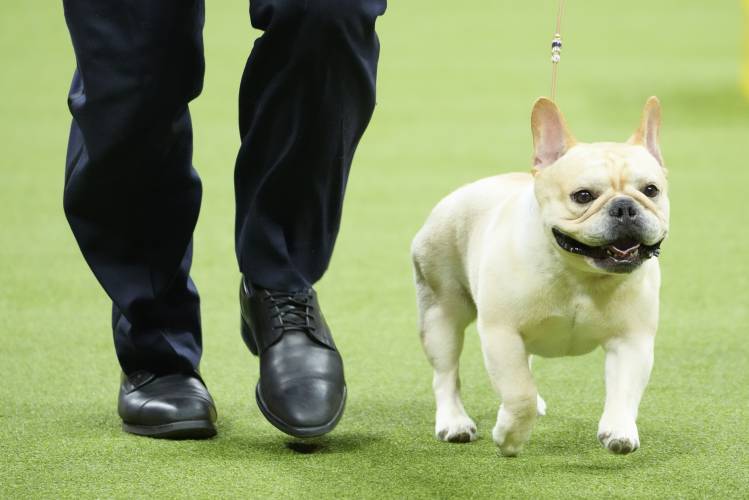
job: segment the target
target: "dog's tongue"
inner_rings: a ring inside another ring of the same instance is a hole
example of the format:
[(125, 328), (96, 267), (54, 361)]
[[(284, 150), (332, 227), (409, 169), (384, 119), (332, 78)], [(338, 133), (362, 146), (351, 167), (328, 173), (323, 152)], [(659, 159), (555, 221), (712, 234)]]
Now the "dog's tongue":
[(626, 241), (622, 242), (618, 242), (613, 244), (608, 247), (609, 254), (618, 259), (628, 259), (634, 257), (637, 253), (641, 245), (642, 244), (632, 241)]

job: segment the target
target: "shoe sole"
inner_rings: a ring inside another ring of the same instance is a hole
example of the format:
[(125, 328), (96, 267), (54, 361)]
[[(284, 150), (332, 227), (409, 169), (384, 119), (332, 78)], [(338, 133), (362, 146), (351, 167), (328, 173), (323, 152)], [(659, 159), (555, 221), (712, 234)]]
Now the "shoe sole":
[(215, 436), (217, 433), (215, 426), (212, 422), (204, 420), (190, 420), (152, 426), (138, 425), (130, 424), (123, 422), (122, 427), (123, 431), (137, 435), (165, 439), (206, 439)]
[(299, 438), (308, 438), (317, 437), (328, 433), (334, 429), (340, 420), (344, 411), (347, 394), (347, 389), (344, 385), (342, 402), (340, 407), (332, 419), (324, 425), (312, 427), (296, 427), (289, 425), (272, 413), (266, 405), (260, 393), (260, 388), (258, 383), (255, 390), (256, 401), (261, 412), (271, 424), (281, 431), (291, 436)]

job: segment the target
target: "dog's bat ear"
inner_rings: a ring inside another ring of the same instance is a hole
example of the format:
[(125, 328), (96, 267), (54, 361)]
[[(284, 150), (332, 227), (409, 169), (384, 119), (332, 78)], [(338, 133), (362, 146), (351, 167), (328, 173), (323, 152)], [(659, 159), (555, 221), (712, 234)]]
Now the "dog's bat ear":
[(635, 132), (628, 141), (629, 144), (640, 145), (646, 148), (655, 158), (662, 167), (664, 165), (660, 149), (659, 140), (661, 117), (661, 108), (659, 99), (652, 95), (647, 101), (644, 107), (639, 128)]
[(541, 96), (535, 103), (532, 112), (531, 120), (534, 148), (534, 171), (538, 171), (556, 162), (570, 148), (577, 142), (569, 131), (563, 116), (561, 112), (553, 101)]

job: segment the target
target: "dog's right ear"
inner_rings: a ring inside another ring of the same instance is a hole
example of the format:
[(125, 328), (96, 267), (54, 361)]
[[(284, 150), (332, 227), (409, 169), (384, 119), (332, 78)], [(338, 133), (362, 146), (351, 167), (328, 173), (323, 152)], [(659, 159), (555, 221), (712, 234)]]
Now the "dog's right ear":
[(541, 97), (534, 103), (531, 119), (531, 126), (533, 135), (534, 151), (534, 173), (554, 163), (569, 149), (575, 145), (576, 141), (568, 129), (562, 114), (554, 102), (547, 98)]

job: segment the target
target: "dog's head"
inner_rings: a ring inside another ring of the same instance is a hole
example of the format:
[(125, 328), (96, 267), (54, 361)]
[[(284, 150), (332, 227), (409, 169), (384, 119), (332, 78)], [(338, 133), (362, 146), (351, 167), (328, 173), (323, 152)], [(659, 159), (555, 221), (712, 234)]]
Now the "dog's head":
[(539, 204), (545, 229), (552, 243), (575, 267), (607, 273), (628, 273), (638, 268), (645, 260), (658, 255), (659, 248), (668, 231), (669, 211), (666, 174), (659, 146), (660, 102), (652, 96), (646, 103), (639, 128), (626, 143), (578, 143), (569, 131), (560, 111), (552, 101), (542, 98), (536, 101), (532, 114), (532, 128), (534, 144), (534, 162), (535, 194)]

